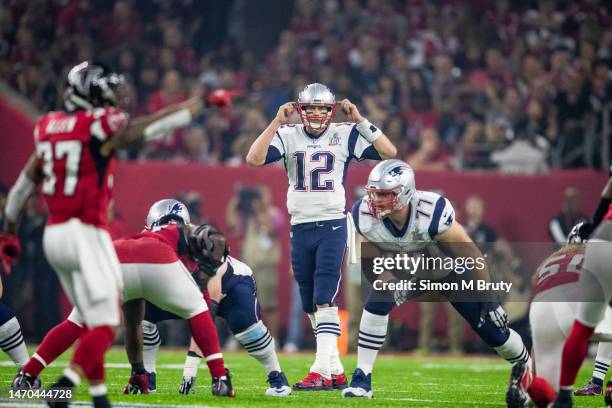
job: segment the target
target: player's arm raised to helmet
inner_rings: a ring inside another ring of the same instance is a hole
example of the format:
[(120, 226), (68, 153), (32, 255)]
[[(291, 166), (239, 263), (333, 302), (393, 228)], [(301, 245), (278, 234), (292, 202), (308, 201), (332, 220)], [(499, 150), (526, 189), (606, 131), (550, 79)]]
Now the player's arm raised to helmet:
[(26, 201), (32, 194), (36, 188), (43, 180), (43, 176), (38, 159), (33, 152), (22, 170), (17, 180), (9, 192), (7, 199), (5, 210), (5, 216), (4, 231), (11, 234), (16, 234), (20, 215)]
[(383, 160), (395, 158), (397, 154), (397, 149), (385, 134), (379, 129), (374, 126), (364, 117), (360, 113), (356, 105), (346, 98), (339, 103), (344, 113), (353, 121), (357, 124), (357, 129), (361, 135), (363, 137), (372, 144)]
[(266, 159), (270, 145), (274, 136), (280, 127), (280, 126), (289, 122), (291, 116), (295, 110), (295, 106), (294, 102), (289, 102), (280, 106), (276, 115), (265, 129), (252, 144), (246, 157), (246, 162), (251, 166), (258, 167), (266, 164)]
[[(438, 244), (445, 254), (457, 258), (471, 258), (475, 260), (479, 258), (485, 258), (478, 246), (474, 243), (460, 223), (454, 220), (448, 229), (434, 237)], [(474, 279), (490, 281), (490, 276), (487, 263), (483, 262), (484, 267), (471, 269)]]

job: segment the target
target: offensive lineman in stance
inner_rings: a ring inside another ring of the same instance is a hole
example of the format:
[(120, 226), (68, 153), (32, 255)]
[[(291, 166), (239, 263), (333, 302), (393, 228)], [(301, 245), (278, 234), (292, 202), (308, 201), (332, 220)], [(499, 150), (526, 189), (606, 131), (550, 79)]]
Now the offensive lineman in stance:
[[(406, 249), (416, 248), (423, 243), (434, 241), (451, 251), (453, 256), (477, 258), (483, 255), (468, 236), (463, 228), (455, 219), (454, 209), (448, 200), (436, 193), (416, 190), (414, 172), (409, 165), (400, 160), (387, 160), (378, 164), (370, 173), (366, 187), (368, 195), (353, 205), (352, 213), (356, 229), (363, 242), (370, 242), (377, 246), (389, 244)], [(378, 352), (385, 340), (390, 312), (396, 304), (392, 296), (388, 301), (372, 300), (372, 290), (362, 312), (359, 332), (357, 368), (353, 374), (350, 387), (342, 391), (343, 397), (372, 397), (371, 374)], [(529, 364), (530, 358), (520, 336), (507, 326), (506, 313), (496, 301), (474, 302), (450, 302), (482, 339), (502, 357), (514, 364), (521, 363)]]
[[(344, 184), (350, 159), (368, 159), (379, 160), (396, 156), (396, 149), (383, 132), (362, 116), (355, 105), (346, 99), (339, 103), (342, 110), (354, 123), (331, 123), (336, 109), (336, 98), (327, 87), (317, 82), (306, 86), (299, 95), (297, 103), (289, 102), (280, 107), (276, 116), (250, 147), (246, 160), (251, 166), (260, 166), (283, 159), (289, 180), (287, 196), (287, 205), (291, 218), (291, 254), (294, 276), (299, 285), (303, 311), (309, 315), (316, 338), (316, 357), (308, 375), (294, 386), (293, 390), (325, 390), (346, 388), (347, 382), (339, 357), (337, 338), (340, 334), (339, 316), (336, 304), (340, 284), (341, 272), (347, 241), (347, 221), (345, 213), (345, 193)], [(297, 125), (288, 123), (295, 110), (303, 123)]]
[[(123, 77), (99, 64), (84, 62), (69, 70), (64, 96), (65, 111), (48, 113), (40, 118), (34, 129), (35, 150), (9, 194), (6, 209), (5, 234), (0, 237), (0, 253), (3, 259), (14, 262), (19, 255), (19, 245), (16, 235), (19, 215), (26, 200), (40, 183), (49, 211), (49, 217), (43, 238), (43, 247), (48, 260), (58, 275), (64, 291), (81, 316), (86, 327), (70, 363), (53, 387), (75, 387), (84, 376), (89, 382), (94, 407), (108, 407), (107, 389), (104, 383), (104, 355), (114, 340), (115, 328), (120, 322), (118, 297), (122, 282), (118, 260), (107, 230), (107, 208), (111, 195), (116, 149), (136, 145), (143, 140), (154, 139), (168, 131), (188, 124), (193, 116), (202, 111), (204, 104), (200, 98), (193, 98), (185, 102), (170, 106), (154, 114), (132, 120), (120, 108), (124, 98), (122, 94)], [(222, 101), (213, 101), (213, 105), (224, 106), (229, 103), (229, 95)], [(67, 402), (49, 401), (49, 405), (58, 407), (67, 406)]]

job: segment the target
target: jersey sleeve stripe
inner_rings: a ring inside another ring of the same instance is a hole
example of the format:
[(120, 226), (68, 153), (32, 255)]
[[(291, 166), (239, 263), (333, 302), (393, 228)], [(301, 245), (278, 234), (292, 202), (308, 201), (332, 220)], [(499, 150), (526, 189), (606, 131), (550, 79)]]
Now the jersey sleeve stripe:
[(444, 197), (440, 197), (437, 202), (432, 216), (432, 220), (428, 230), (429, 235), (433, 239), (438, 233), (440, 219), (444, 209), (445, 205), (445, 201), (446, 201)]
[(352, 158), (357, 158), (355, 154), (355, 149), (357, 142), (358, 138), (360, 135), (355, 125), (354, 125), (349, 135), (348, 146), (349, 156), (349, 160)]
[(287, 150), (283, 140), (279, 132), (277, 130), (276, 135), (280, 141), (283, 149), (282, 155), (285, 155), (287, 152)]
[(361, 200), (357, 200), (353, 205), (351, 210), (354, 223), (356, 229), (359, 234), (363, 235), (360, 229), (359, 224), (359, 209), (361, 202)]
[(367, 147), (364, 151), (361, 156), (363, 159), (378, 160), (382, 160), (382, 158), (379, 153), (373, 145)]
[(280, 160), (283, 156), (276, 146), (269, 145), (264, 164), (268, 164)]

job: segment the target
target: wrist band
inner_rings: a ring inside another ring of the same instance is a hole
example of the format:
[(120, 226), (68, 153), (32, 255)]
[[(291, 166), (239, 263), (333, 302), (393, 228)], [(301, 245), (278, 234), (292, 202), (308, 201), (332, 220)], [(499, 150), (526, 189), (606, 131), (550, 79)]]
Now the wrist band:
[(382, 131), (373, 125), (368, 119), (364, 119), (363, 121), (356, 125), (356, 127), (361, 136), (365, 138), (371, 144), (382, 135)]

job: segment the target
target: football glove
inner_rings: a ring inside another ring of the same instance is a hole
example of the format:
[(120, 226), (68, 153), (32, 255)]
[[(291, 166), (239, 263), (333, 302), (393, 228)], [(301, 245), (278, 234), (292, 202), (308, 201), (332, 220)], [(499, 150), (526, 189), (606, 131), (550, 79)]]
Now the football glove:
[(232, 103), (232, 97), (237, 96), (241, 93), (237, 91), (231, 91), (223, 89), (218, 89), (209, 93), (206, 97), (206, 106), (212, 106), (220, 108), (231, 107)]
[(7, 273), (11, 273), (11, 266), (15, 264), (20, 254), (20, 242), (18, 238), (15, 234), (7, 233), (0, 233), (0, 262), (2, 267)]
[(195, 393), (196, 383), (196, 377), (192, 377), (184, 376), (181, 385), (179, 389), (179, 394), (188, 395), (186, 394), (191, 394)]
[(149, 389), (148, 376), (146, 372), (142, 374), (133, 374), (131, 375), (128, 383), (124, 389), (124, 394), (149, 394)]
[(486, 320), (490, 320), (495, 326), (503, 331), (508, 330), (508, 318), (507, 314), (500, 304), (493, 302), (482, 302), (481, 306), (481, 310), (480, 319), (478, 325), (479, 328), (484, 324)]

